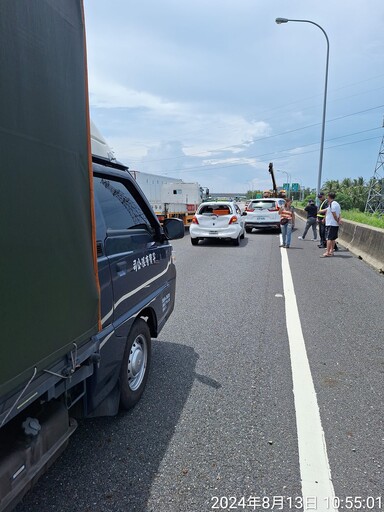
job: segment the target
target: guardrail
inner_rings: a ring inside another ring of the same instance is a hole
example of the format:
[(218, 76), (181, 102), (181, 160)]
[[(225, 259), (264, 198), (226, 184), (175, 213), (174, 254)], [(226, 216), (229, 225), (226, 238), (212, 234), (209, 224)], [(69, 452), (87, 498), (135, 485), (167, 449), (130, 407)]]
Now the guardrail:
[[(340, 243), (357, 256), (384, 274), (384, 229), (374, 227), (343, 219), (339, 232), (339, 239)], [(303, 209), (295, 207), (296, 214), (304, 220), (306, 219), (306, 213)]]

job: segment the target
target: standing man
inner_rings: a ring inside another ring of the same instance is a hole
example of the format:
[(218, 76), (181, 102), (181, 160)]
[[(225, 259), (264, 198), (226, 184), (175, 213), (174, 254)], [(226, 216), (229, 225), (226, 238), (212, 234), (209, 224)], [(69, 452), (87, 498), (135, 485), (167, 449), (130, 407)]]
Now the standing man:
[(338, 233), (341, 217), (341, 208), (338, 202), (335, 200), (336, 194), (331, 191), (328, 195), (328, 208), (321, 210), (320, 209), (318, 213), (325, 214), (325, 218), (326, 236), (327, 244), (326, 251), (321, 257), (329, 257), (334, 255), (335, 246), (336, 240), (338, 237)]
[(305, 228), (302, 236), (299, 236), (298, 239), (303, 240), (304, 240), (307, 233), (310, 227), (312, 227), (313, 235), (312, 241), (316, 241), (317, 239), (317, 231), (316, 227), (317, 221), (317, 215), (318, 209), (313, 200), (309, 200), (308, 204), (307, 205), (304, 209), (307, 213), (307, 220)]
[(328, 206), (328, 201), (325, 196), (324, 192), (320, 192), (318, 195), (318, 198), (320, 202), (317, 217), (319, 232), (320, 244), (317, 246), (320, 248), (326, 248), (327, 243), (326, 245), (325, 224), (325, 212), (324, 214), (320, 213), (320, 212), (325, 210)]

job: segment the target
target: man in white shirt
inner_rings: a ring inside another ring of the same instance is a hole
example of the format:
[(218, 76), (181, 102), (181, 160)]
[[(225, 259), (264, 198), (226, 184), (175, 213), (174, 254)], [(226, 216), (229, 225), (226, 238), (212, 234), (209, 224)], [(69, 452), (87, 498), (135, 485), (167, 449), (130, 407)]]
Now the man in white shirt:
[(327, 246), (326, 251), (321, 257), (329, 257), (334, 255), (335, 245), (338, 234), (339, 226), (341, 222), (341, 208), (339, 204), (335, 199), (336, 195), (332, 191), (328, 195), (328, 206), (325, 210), (321, 210), (318, 212), (325, 215), (326, 237), (327, 242)]

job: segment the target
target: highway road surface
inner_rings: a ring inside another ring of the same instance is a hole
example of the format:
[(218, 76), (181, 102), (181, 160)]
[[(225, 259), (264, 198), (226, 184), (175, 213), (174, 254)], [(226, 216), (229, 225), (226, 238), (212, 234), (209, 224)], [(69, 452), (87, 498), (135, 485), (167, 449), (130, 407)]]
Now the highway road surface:
[(174, 244), (178, 274), (177, 303), (174, 313), (153, 346), (152, 368), (146, 391), (139, 405), (132, 411), (114, 418), (104, 418), (81, 421), (66, 450), (17, 508), (17, 512), (201, 512), (231, 510), (315, 510), (323, 512), (339, 510), (384, 510), (384, 277), (345, 250), (341, 250), (335, 257), (322, 259), (316, 242), (297, 240), (305, 223), (298, 221), (290, 250), (279, 248), (279, 236), (275, 231), (249, 233), (239, 247), (219, 242), (191, 246), (189, 235)]

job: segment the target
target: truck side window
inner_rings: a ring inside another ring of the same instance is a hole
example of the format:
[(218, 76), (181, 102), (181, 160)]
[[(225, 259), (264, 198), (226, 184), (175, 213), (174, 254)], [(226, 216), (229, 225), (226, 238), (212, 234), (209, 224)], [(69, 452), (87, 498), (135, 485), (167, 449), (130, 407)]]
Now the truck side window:
[(96, 177), (94, 179), (94, 189), (99, 201), (104, 217), (107, 229), (119, 230), (131, 228), (135, 226), (142, 227), (145, 225), (150, 229), (150, 224), (148, 219), (127, 188), (120, 181)]

